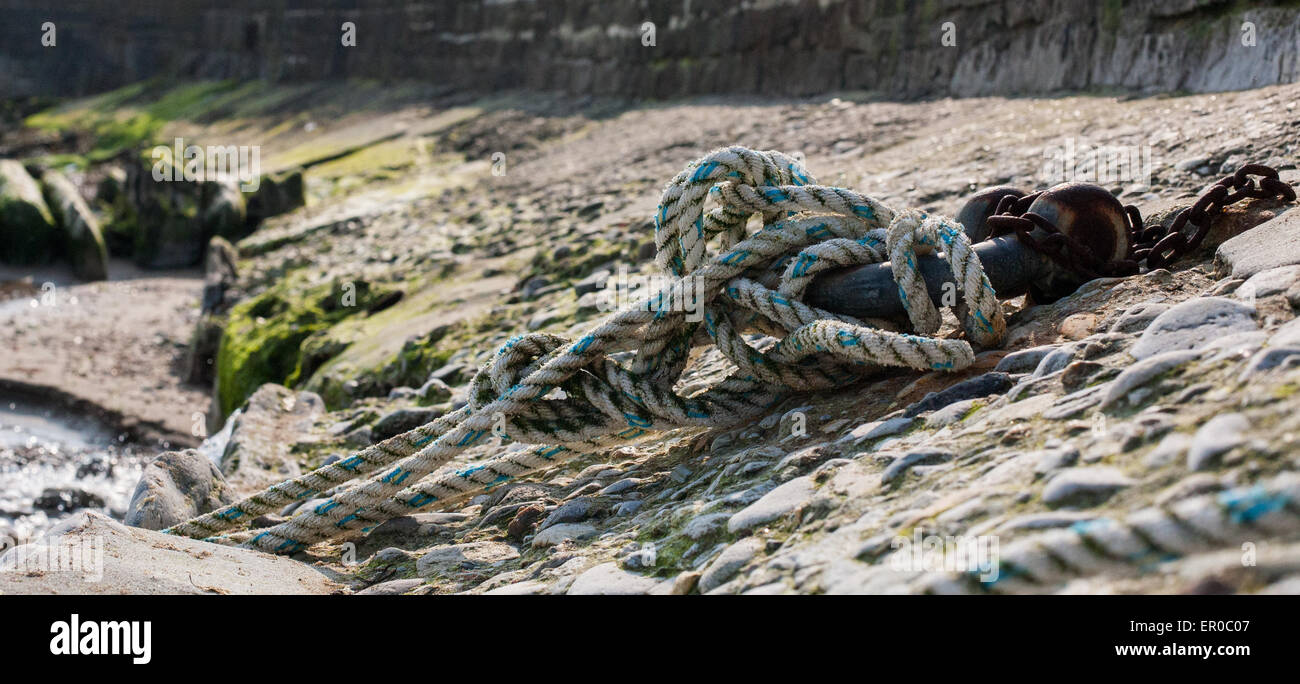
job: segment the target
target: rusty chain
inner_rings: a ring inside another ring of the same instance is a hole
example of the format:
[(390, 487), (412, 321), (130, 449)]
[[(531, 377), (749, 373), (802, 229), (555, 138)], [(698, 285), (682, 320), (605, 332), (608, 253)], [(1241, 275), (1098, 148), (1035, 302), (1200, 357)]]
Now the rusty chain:
[[(1124, 206), (1124, 217), (1129, 238), (1129, 249), (1125, 258), (1107, 262), (1099, 258), (1087, 247), (1062, 231), (1049, 220), (1028, 210), (1042, 192), (1018, 198), (1013, 196), (1003, 197), (987, 221), (993, 235), (1003, 235), (1014, 232), (1022, 243), (1046, 256), (1064, 268), (1087, 278), (1125, 276), (1138, 273), (1143, 264), (1150, 270), (1165, 267), (1199, 247), (1214, 220), (1225, 207), (1247, 198), (1295, 200), (1295, 189), (1280, 180), (1276, 169), (1260, 164), (1245, 164), (1234, 173), (1221, 178), (1190, 207), (1181, 211), (1166, 231), (1157, 225), (1144, 229), (1140, 211), (1133, 205)], [(1041, 239), (1033, 235), (1035, 228), (1040, 228), (1048, 235)], [(1189, 236), (1183, 232), (1188, 223), (1195, 229)]]

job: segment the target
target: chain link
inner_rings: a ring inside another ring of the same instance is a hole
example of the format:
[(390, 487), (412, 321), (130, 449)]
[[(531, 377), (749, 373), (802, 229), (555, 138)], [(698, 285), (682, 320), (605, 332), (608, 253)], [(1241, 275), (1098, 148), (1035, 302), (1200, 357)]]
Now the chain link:
[[(1165, 267), (1199, 247), (1214, 221), (1226, 207), (1247, 198), (1296, 200), (1295, 189), (1280, 180), (1276, 169), (1260, 164), (1245, 164), (1234, 173), (1220, 179), (1190, 207), (1181, 211), (1166, 231), (1157, 225), (1144, 229), (1140, 211), (1134, 205), (1125, 205), (1124, 211), (1130, 247), (1125, 258), (1108, 262), (1102, 260), (1083, 244), (1063, 232), (1049, 220), (1028, 210), (1041, 192), (1018, 198), (1008, 196), (1003, 198), (987, 221), (993, 236), (1015, 233), (1020, 241), (1028, 247), (1043, 254), (1063, 268), (1087, 278), (1125, 276), (1138, 273), (1143, 265), (1152, 270)], [(1048, 235), (1040, 240), (1032, 234), (1038, 227)], [(1189, 236), (1183, 232), (1188, 223), (1194, 228)]]

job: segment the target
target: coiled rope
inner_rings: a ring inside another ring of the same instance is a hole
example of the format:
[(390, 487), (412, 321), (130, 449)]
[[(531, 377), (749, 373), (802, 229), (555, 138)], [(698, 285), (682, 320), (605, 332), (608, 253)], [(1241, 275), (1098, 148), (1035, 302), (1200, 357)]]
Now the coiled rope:
[[(973, 350), (966, 340), (926, 338), (939, 330), (940, 317), (917, 270), (917, 257), (941, 249), (961, 286), (961, 301), (954, 309), (972, 342), (986, 346), (998, 345), (1006, 332), (1000, 304), (960, 223), (912, 210), (897, 212), (870, 198), (845, 189), (817, 185), (797, 162), (782, 153), (734, 147), (717, 150), (692, 163), (667, 184), (655, 217), (656, 263), (677, 279), (630, 309), (613, 313), (576, 342), (546, 332), (518, 336), (505, 343), (471, 381), (467, 405), (428, 424), (379, 443), (332, 464), (275, 485), (245, 499), (164, 530), (169, 533), (288, 554), (319, 541), (365, 532), (384, 521), (436, 505), (447, 506), (526, 473), (659, 431), (692, 426), (727, 427), (760, 414), (791, 394), (837, 387), (854, 382), (873, 367), (890, 366), (929, 370), (960, 370), (973, 362)], [(889, 260), (914, 334), (887, 331), (881, 322), (867, 322), (811, 307), (798, 300), (813, 277), (826, 269)], [(712, 343), (736, 368), (703, 392), (681, 397), (672, 388), (686, 369), (692, 347)], [(505, 453), (474, 467), (436, 472), (456, 455), (495, 434), (505, 440), (546, 446)], [(279, 524), (260, 530), (235, 530), (259, 515), (334, 490), (325, 501)], [(703, 321), (692, 322), (671, 303), (703, 299)], [(748, 330), (782, 337), (776, 345), (761, 351), (743, 339)], [(753, 215), (761, 215), (764, 227), (750, 235), (746, 226)], [(636, 352), (625, 366), (609, 355), (628, 349)], [(722, 252), (710, 256), (708, 244), (715, 238)]]

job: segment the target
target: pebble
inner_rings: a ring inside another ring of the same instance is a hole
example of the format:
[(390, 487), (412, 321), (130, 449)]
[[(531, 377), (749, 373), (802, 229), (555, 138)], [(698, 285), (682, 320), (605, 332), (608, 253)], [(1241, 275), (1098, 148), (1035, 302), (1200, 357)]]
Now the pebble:
[(421, 577), (427, 577), (447, 574), (461, 570), (480, 570), (498, 565), (519, 558), (519, 552), (509, 544), (486, 541), (463, 544), (434, 547), (417, 561), (416, 570)]
[(924, 412), (937, 410), (956, 402), (1003, 393), (1010, 389), (1014, 383), (1009, 374), (1000, 372), (990, 372), (955, 384), (943, 390), (927, 394), (924, 398), (905, 409), (903, 416), (911, 419)]
[(417, 578), (409, 579), (397, 579), (379, 583), (357, 592), (356, 595), (400, 595), (424, 584), (424, 580)]
[(1059, 398), (1054, 401), (1051, 407), (1042, 412), (1043, 417), (1050, 420), (1057, 420), (1070, 418), (1100, 403), (1103, 396), (1102, 392), (1109, 386), (1100, 385), (1085, 388)]
[(1216, 339), (1232, 333), (1252, 331), (1258, 328), (1253, 318), (1254, 308), (1236, 300), (1217, 297), (1201, 297), (1178, 304), (1155, 318), (1129, 352), (1133, 357), (1140, 360), (1172, 351), (1197, 349)]
[(839, 440), (839, 444), (851, 442), (856, 445), (871, 440), (896, 434), (903, 431), (914, 422), (914, 418), (906, 418), (901, 416), (883, 420), (874, 421), (860, 425)]
[(1172, 307), (1168, 304), (1156, 301), (1149, 301), (1127, 308), (1110, 328), (1110, 332), (1134, 333), (1144, 329), (1157, 317)]
[(1116, 372), (1109, 367), (1093, 361), (1080, 360), (1072, 362), (1063, 369), (1060, 379), (1063, 388), (1068, 392), (1073, 392), (1083, 388), (1101, 376)]
[(1265, 297), (1283, 293), (1300, 280), (1300, 265), (1288, 265), (1259, 272), (1247, 279), (1234, 293), (1236, 297), (1244, 299)]
[(1035, 368), (1031, 376), (1033, 378), (1040, 378), (1062, 370), (1077, 358), (1079, 354), (1083, 351), (1084, 345), (1076, 342), (1060, 346), (1054, 349), (1042, 358), (1040, 362)]
[(1281, 326), (1268, 340), (1268, 345), (1272, 347), (1291, 346), (1295, 345), (1300, 346), (1300, 318), (1296, 318)]
[(919, 450), (910, 452), (892, 462), (881, 475), (882, 484), (888, 483), (898, 478), (914, 466), (921, 465), (931, 465), (948, 462), (955, 458), (955, 453), (939, 450)]
[(568, 539), (578, 540), (588, 538), (596, 534), (596, 528), (590, 525), (581, 523), (565, 523), (551, 526), (537, 533), (530, 544), (535, 548), (543, 548), (557, 545)]
[(720, 555), (709, 564), (700, 577), (698, 587), (701, 593), (705, 593), (714, 589), (730, 580), (764, 548), (764, 542), (754, 537), (749, 537), (736, 542), (727, 547)]
[(571, 595), (641, 595), (649, 592), (658, 584), (656, 580), (623, 570), (617, 563), (610, 562), (594, 566), (576, 577), (566, 592)]
[(643, 481), (637, 478), (624, 478), (614, 482), (600, 490), (598, 494), (607, 495), (613, 495), (620, 494), (639, 485)]
[(1105, 466), (1070, 468), (1062, 471), (1050, 480), (1044, 490), (1042, 497), (1043, 503), (1050, 506), (1085, 505), (1107, 498), (1118, 490), (1135, 483), (1116, 468)]
[(780, 518), (794, 511), (808, 501), (816, 490), (810, 476), (803, 476), (791, 480), (775, 488), (730, 517), (727, 528), (732, 534), (743, 532)]
[(1246, 441), (1245, 433), (1251, 428), (1250, 421), (1241, 413), (1228, 413), (1214, 416), (1198, 429), (1191, 441), (1187, 456), (1187, 467), (1193, 471), (1205, 470), (1213, 466), (1218, 456)]
[(610, 271), (602, 269), (594, 272), (588, 276), (580, 280), (576, 281), (573, 285), (576, 295), (580, 297), (587, 294), (596, 292), (604, 288), (611, 274)]
[(431, 408), (403, 408), (388, 414), (379, 419), (372, 427), (372, 439), (376, 441), (382, 441), (429, 423), (441, 416), (443, 411)]
[(951, 404), (933, 413), (925, 419), (925, 428), (939, 428), (959, 422), (978, 406), (983, 404), (981, 399), (969, 399)]
[(1186, 452), (1192, 441), (1190, 435), (1175, 432), (1166, 435), (1154, 449), (1145, 456), (1144, 463), (1148, 468), (1159, 468), (1170, 464), (1178, 460)]
[(1149, 357), (1125, 369), (1112, 381), (1103, 387), (1105, 388), (1100, 405), (1103, 409), (1109, 407), (1126, 398), (1132, 399), (1133, 390), (1145, 384), (1157, 376), (1183, 365), (1199, 357), (1201, 352), (1186, 350), (1172, 351)]
[(682, 528), (682, 533), (691, 540), (699, 540), (719, 531), (725, 527), (732, 514), (726, 513), (716, 513), (714, 514), (706, 514), (695, 517)]
[(1035, 472), (1040, 475), (1044, 475), (1053, 471), (1072, 466), (1078, 461), (1080, 454), (1079, 450), (1070, 444), (1056, 448), (1043, 450), (1039, 456), (1035, 468)]
[(1082, 312), (1067, 316), (1059, 325), (1059, 331), (1064, 338), (1072, 340), (1080, 340), (1092, 334), (1097, 328), (1099, 321), (1098, 316), (1092, 313)]
[(1236, 356), (1248, 356), (1260, 348), (1268, 338), (1268, 333), (1261, 331), (1238, 333), (1219, 338), (1202, 347), (1199, 351), (1205, 354), (1207, 362), (1212, 362)]
[(501, 595), (510, 596), (533, 595), (541, 594), (547, 587), (547, 583), (535, 580), (525, 581), (509, 584), (486, 591), (483, 595)]
[(1041, 362), (1043, 358), (1056, 349), (1058, 345), (1044, 345), (1009, 353), (999, 361), (994, 370), (1000, 372), (1011, 374), (1026, 373), (1034, 371)]
[(1269, 371), (1279, 367), (1291, 368), (1300, 363), (1300, 346), (1284, 346), (1262, 349), (1253, 355), (1239, 375), (1239, 381), (1246, 382), (1257, 374)]
[(633, 500), (620, 503), (613, 508), (613, 516), (628, 516), (635, 515), (643, 507), (645, 502), (640, 500)]

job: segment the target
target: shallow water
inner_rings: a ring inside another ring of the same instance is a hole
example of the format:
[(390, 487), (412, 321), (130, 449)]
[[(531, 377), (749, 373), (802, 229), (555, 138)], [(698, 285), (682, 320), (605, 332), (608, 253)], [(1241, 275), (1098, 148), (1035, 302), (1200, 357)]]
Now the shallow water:
[(29, 541), (79, 510), (92, 509), (119, 518), (124, 514), (141, 471), (141, 456), (135, 448), (128, 446), (93, 419), (40, 403), (0, 396), (0, 544)]

